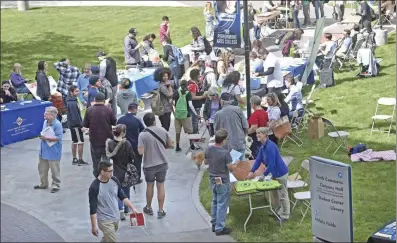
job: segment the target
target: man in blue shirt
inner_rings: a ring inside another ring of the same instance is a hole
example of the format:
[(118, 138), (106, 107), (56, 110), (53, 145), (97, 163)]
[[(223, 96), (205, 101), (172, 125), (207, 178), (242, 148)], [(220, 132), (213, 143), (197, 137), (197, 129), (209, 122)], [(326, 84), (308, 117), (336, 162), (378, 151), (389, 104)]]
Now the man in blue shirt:
[(56, 119), (58, 112), (54, 106), (45, 108), (43, 130), (40, 137), (41, 141), (40, 145), (39, 162), (38, 168), (40, 177), (40, 185), (34, 186), (34, 189), (47, 189), (49, 185), (48, 178), (48, 172), (51, 168), (52, 180), (52, 188), (51, 193), (59, 192), (60, 188), (60, 163), (62, 152), (62, 143), (63, 129), (61, 123)]
[[(139, 154), (137, 149), (138, 147), (138, 138), (140, 133), (145, 129), (143, 124), (141, 120), (140, 119), (136, 117), (138, 106), (138, 104), (134, 103), (132, 103), (128, 105), (128, 112), (117, 121), (117, 124), (124, 124), (126, 127), (126, 138), (130, 143), (131, 144), (135, 154), (134, 164), (137, 169), (140, 178), (141, 178), (141, 173), (142, 155)], [(139, 182), (140, 183), (143, 181), (140, 179)]]
[(281, 156), (277, 145), (268, 139), (267, 137), (270, 130), (266, 127), (261, 127), (256, 130), (257, 137), (259, 141), (263, 144), (259, 151), (256, 159), (250, 173), (248, 174), (247, 178), (250, 179), (256, 178), (254, 173), (258, 168), (262, 162), (266, 167), (264, 174), (264, 176), (271, 174), (273, 179), (278, 181), (282, 186), (281, 190), (276, 191), (272, 191), (272, 201), (275, 202), (276, 207), (275, 208), (277, 213), (283, 222), (290, 217), (290, 203), (288, 193), (287, 185), (288, 173), (288, 169)]
[(91, 74), (91, 65), (86, 63), (83, 69), (84, 73), (80, 74), (80, 75), (77, 80), (77, 84), (79, 91), (79, 96), (78, 96), (80, 101), (85, 107), (87, 106), (88, 96), (89, 78)]

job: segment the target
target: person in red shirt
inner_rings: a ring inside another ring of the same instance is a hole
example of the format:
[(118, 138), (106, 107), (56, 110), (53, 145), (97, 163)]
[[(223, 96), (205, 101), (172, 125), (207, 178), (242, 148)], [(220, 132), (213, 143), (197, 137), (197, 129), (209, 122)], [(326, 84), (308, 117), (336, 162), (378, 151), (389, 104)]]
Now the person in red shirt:
[(249, 127), (248, 134), (253, 140), (253, 142), (250, 148), (253, 157), (256, 158), (258, 152), (261, 145), (261, 143), (257, 140), (256, 133), (257, 128), (264, 127), (266, 127), (269, 120), (267, 112), (261, 107), (261, 103), (262, 99), (259, 96), (253, 95), (250, 100), (251, 107), (254, 111), (251, 115), (248, 120)]
[(163, 16), (162, 18), (163, 22), (160, 26), (159, 28), (160, 36), (160, 43), (163, 43), (165, 39), (168, 39), (172, 44), (170, 34), (169, 22), (169, 18), (167, 16)]
[[(187, 87), (192, 96), (192, 102), (194, 107), (195, 107), (197, 114), (200, 114), (200, 110), (207, 96), (202, 92), (201, 92), (198, 83), (199, 85), (200, 74), (200, 70), (195, 69), (191, 70), (190, 75), (191, 80), (188, 81), (188, 87)], [(190, 114), (192, 118), (193, 132), (194, 134), (198, 134), (198, 122), (201, 117), (196, 115), (191, 111), (190, 110)]]

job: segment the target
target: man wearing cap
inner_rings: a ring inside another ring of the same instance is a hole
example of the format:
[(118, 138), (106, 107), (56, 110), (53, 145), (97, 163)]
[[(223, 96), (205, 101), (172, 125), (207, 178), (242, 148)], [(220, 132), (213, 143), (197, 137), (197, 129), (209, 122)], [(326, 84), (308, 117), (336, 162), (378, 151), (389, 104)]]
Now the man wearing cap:
[(116, 62), (113, 58), (109, 57), (107, 53), (102, 51), (97, 52), (97, 56), (100, 62), (100, 67), (99, 65), (100, 71), (100, 77), (104, 78), (110, 82), (112, 89), (112, 94), (109, 95), (109, 102), (113, 111), (114, 114), (117, 115), (116, 92), (117, 94), (118, 80)]
[(230, 93), (223, 93), (221, 96), (221, 101), (222, 109), (216, 112), (214, 119), (214, 128), (215, 132), (221, 129), (226, 129), (229, 134), (233, 134), (233, 136), (230, 136), (226, 144), (224, 148), (230, 151), (234, 149), (242, 154), (239, 160), (244, 160), (245, 156), (245, 138), (248, 132), (248, 123), (246, 118), (244, 114), (241, 109), (237, 106), (232, 105), (234, 98)]
[[(142, 122), (139, 118), (136, 117), (138, 107), (138, 103), (132, 103), (128, 105), (128, 112), (118, 119), (117, 124), (124, 124), (126, 127), (126, 137), (127, 141), (129, 141), (134, 151), (135, 155), (134, 164), (137, 169), (140, 179), (141, 177), (141, 173), (142, 155), (139, 154), (137, 149), (138, 147), (138, 138), (140, 133), (144, 130), (144, 126)], [(141, 178), (139, 181), (139, 183), (142, 182)]]
[(95, 104), (87, 109), (83, 122), (83, 127), (89, 129), (89, 136), (91, 148), (91, 153), (93, 168), (93, 173), (96, 178), (98, 175), (98, 165), (102, 158), (106, 158), (106, 139), (113, 139), (112, 126), (116, 126), (116, 118), (112, 111), (109, 107), (105, 106), (105, 98), (104, 93), (98, 92), (95, 97)]
[(130, 28), (128, 35), (125, 37), (124, 44), (124, 48), (125, 62), (127, 66), (133, 66), (133, 67), (140, 63), (140, 58), (141, 60), (139, 49), (141, 45), (136, 39), (136, 31), (134, 28)]
[(89, 89), (88, 94), (88, 98), (87, 107), (89, 107), (93, 104), (91, 104), (95, 99), (98, 93), (102, 93), (105, 98), (107, 104), (108, 100), (107, 96), (108, 96), (106, 89), (105, 89), (102, 87), (100, 77), (97, 75), (91, 75), (89, 78), (89, 82), (91, 86)]

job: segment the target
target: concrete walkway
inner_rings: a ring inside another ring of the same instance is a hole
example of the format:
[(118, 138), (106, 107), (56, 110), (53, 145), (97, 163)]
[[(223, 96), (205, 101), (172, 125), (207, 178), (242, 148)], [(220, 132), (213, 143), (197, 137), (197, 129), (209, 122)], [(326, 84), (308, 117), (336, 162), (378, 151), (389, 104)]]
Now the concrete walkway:
[[(95, 242), (101, 240), (91, 235), (91, 230), (89, 216), (88, 189), (93, 179), (91, 165), (85, 166), (72, 166), (71, 143), (71, 138), (68, 130), (63, 139), (63, 157), (61, 161), (61, 191), (52, 195), (49, 190), (34, 190), (33, 186), (39, 183), (39, 177), (37, 169), (39, 140), (35, 139), (28, 140), (7, 146), (1, 149), (1, 186), (2, 203), (16, 207), (20, 210), (36, 217), (50, 228), (48, 236), (53, 230), (67, 242)], [(201, 175), (194, 164), (188, 159), (184, 153), (177, 154), (172, 150), (167, 150), (167, 156), (169, 160), (169, 168), (166, 185), (166, 198), (165, 209), (167, 216), (160, 220), (153, 216), (147, 216), (147, 227), (133, 228), (129, 226), (129, 221), (122, 221), (117, 235), (119, 241), (177, 242), (200, 241), (207, 242), (234, 241), (231, 237), (222, 236), (218, 237), (211, 232), (208, 215), (200, 204), (198, 196), (198, 187), (201, 180)], [(136, 194), (131, 191), (131, 201), (140, 211), (145, 205), (145, 190), (146, 184), (142, 183), (136, 187)], [(91, 161), (89, 150), (89, 141), (85, 145), (84, 157), (86, 161)], [(186, 152), (188, 142), (185, 138), (181, 141), (182, 147)], [(158, 210), (156, 195), (152, 205), (154, 210)], [(43, 234), (42, 239), (34, 238), (41, 241), (46, 239), (46, 234)], [(170, 134), (174, 135), (174, 129), (172, 124)], [(2, 224), (2, 230), (6, 224)]]

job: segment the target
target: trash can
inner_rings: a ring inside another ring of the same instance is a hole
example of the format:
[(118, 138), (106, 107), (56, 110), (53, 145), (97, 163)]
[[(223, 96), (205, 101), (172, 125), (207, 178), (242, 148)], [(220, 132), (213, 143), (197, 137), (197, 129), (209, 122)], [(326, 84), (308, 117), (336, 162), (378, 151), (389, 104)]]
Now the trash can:
[(382, 46), (387, 44), (388, 42), (388, 31), (385, 29), (375, 29), (374, 32), (376, 33), (375, 37), (375, 41), (377, 46)]

